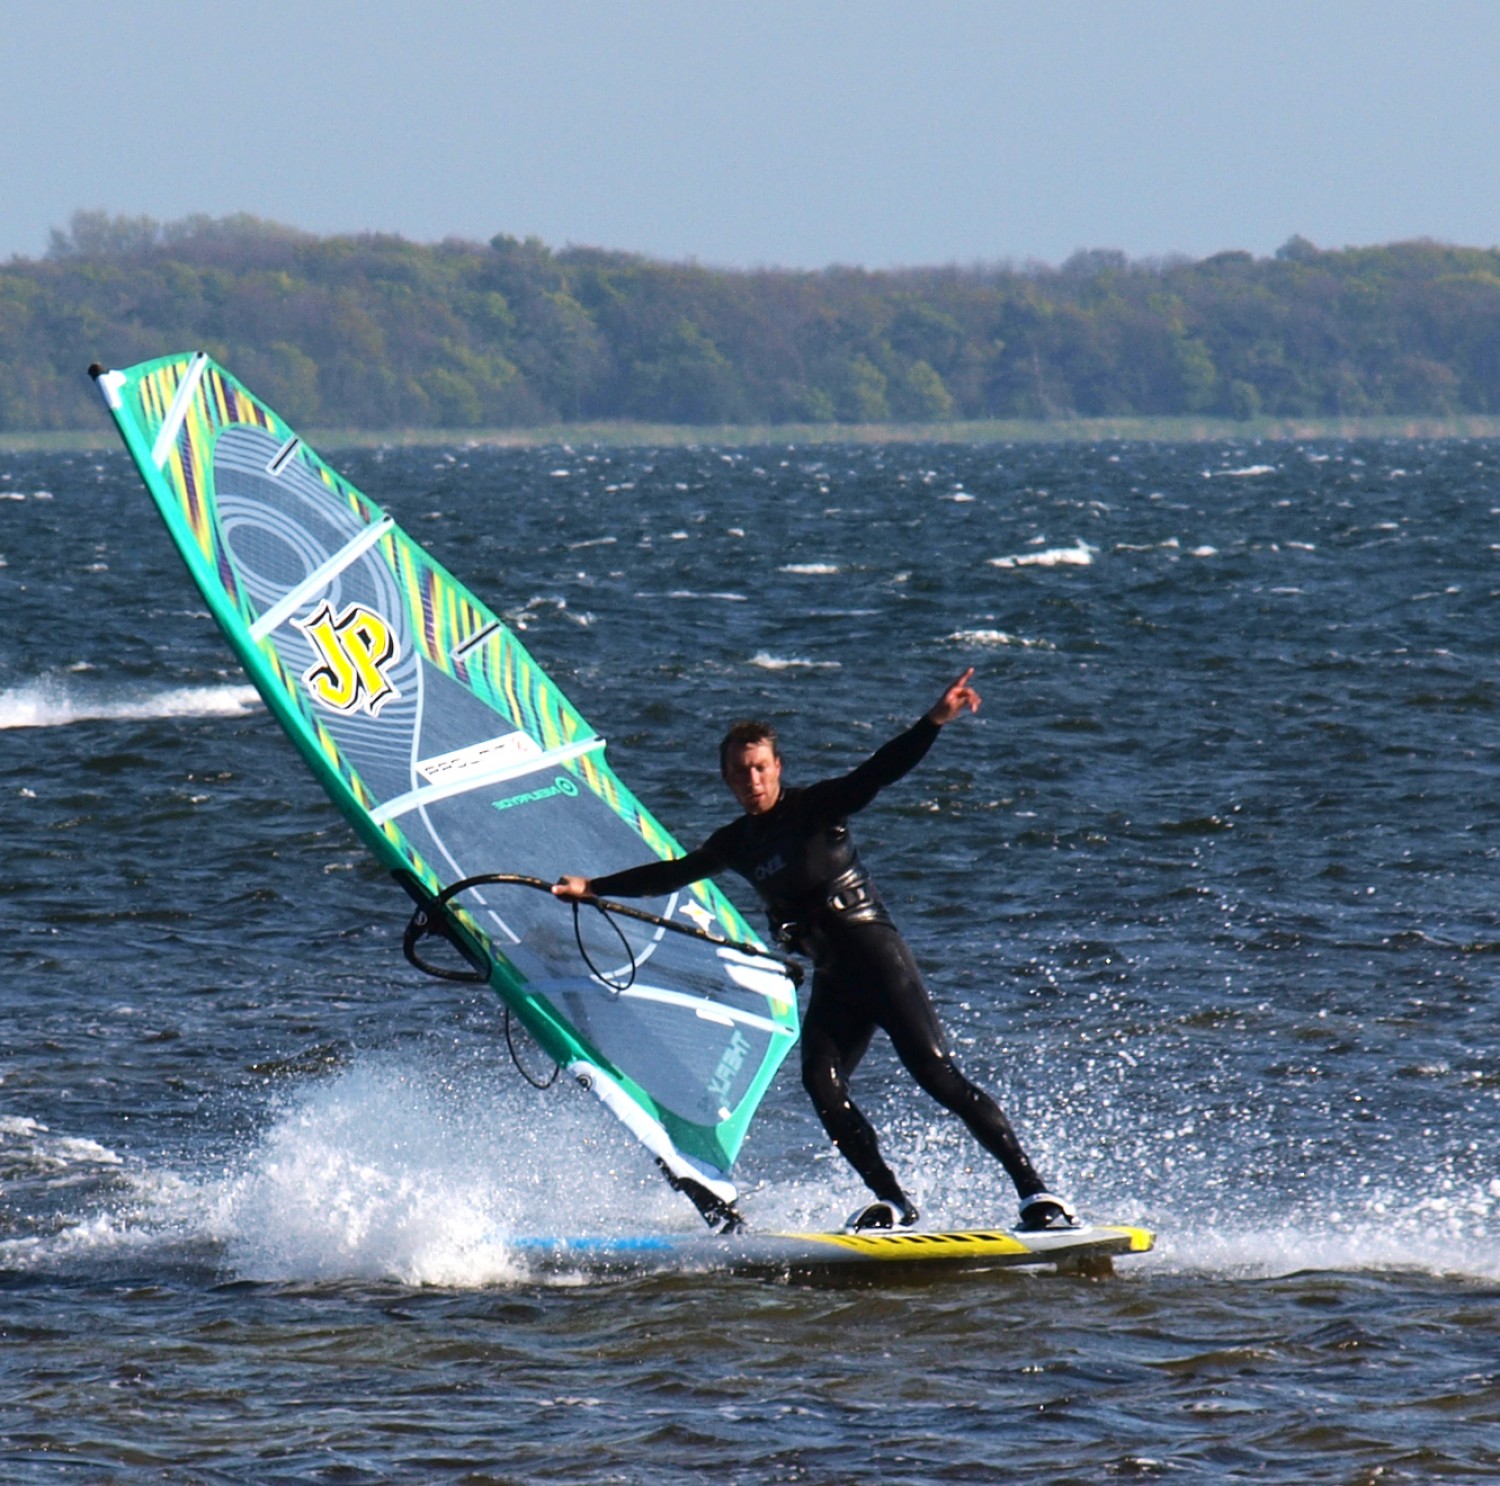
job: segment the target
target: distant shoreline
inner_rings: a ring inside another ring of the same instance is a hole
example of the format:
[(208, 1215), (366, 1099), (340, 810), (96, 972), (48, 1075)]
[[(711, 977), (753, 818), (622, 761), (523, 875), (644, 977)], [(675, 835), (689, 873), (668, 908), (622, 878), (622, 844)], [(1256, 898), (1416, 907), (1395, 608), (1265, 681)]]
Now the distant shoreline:
[[(901, 443), (992, 443), (1069, 444), (1106, 442), (1207, 443), (1297, 442), (1306, 440), (1500, 438), (1500, 415), (1456, 415), (1448, 417), (1402, 416), (1328, 418), (1267, 418), (1242, 421), (1185, 416), (971, 421), (940, 423), (737, 425), (693, 426), (606, 421), (527, 428), (479, 430), (445, 428), (372, 430), (330, 429), (309, 431), (306, 441), (318, 450), (461, 446), (535, 448), (577, 445), (612, 447), (737, 447)], [(0, 432), (0, 453), (23, 453), (104, 451), (121, 447), (112, 429)]]

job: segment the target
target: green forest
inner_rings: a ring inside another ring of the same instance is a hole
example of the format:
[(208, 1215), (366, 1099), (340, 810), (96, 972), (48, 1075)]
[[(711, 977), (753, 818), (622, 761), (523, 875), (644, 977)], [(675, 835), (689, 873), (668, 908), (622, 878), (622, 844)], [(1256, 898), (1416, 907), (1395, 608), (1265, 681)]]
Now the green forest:
[(1133, 261), (1114, 251), (1081, 251), (1060, 266), (973, 265), (895, 270), (728, 270), (506, 236), (428, 245), (377, 233), (321, 237), (249, 216), (170, 223), (89, 212), (54, 233), (46, 256), (0, 265), (0, 432), (95, 429), (99, 414), (85, 371), (91, 361), (120, 366), (181, 350), (205, 349), (297, 426), (330, 429), (499, 429), (613, 420), (699, 425), (863, 424), (1195, 415), (1229, 419), (1500, 415), (1500, 252), (1421, 241), (1327, 251), (1295, 236), (1268, 259), (1235, 250), (1206, 258)]

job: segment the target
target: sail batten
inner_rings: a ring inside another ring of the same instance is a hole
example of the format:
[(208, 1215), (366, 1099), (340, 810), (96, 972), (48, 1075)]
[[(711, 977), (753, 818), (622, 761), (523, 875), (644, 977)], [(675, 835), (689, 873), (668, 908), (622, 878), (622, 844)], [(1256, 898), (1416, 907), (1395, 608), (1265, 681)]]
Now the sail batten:
[[(503, 763), (446, 778), (440, 778), (388, 801), (371, 814), (378, 824), (396, 818), (410, 811), (435, 802), (537, 774), (601, 750), (605, 747), (606, 739), (594, 737), (564, 747), (548, 750), (521, 762)], [(429, 764), (419, 764), (419, 769), (431, 779)], [(480, 747), (486, 747), (503, 740), (490, 740)]]
[[(228, 373), (202, 354), (173, 356), (117, 371), (94, 370), (100, 390), (175, 544), (225, 636), (291, 741), (369, 849), (419, 896), (489, 873), (542, 884), (582, 865), (599, 874), (681, 849), (609, 767), (604, 743), (501, 620)], [(650, 977), (624, 993), (594, 979), (570, 909), (548, 893), (481, 894), (447, 908), (474, 964), (488, 966), (489, 983), (550, 1055), (585, 1082), (675, 1177), (731, 1200), (730, 1170), (761, 1097), (797, 1032), (795, 988), (779, 966), (727, 946), (759, 943), (727, 899), (709, 883), (640, 906), (695, 933), (677, 935), (616, 915), (600, 963), (623, 958), (632, 979), (649, 963)]]
[(157, 469), (161, 469), (165, 463), (185, 417), (199, 381), (208, 365), (208, 358), (200, 353), (191, 360), (185, 373), (177, 383), (173, 399), (159, 428), (152, 446), (152, 459)]
[[(395, 524), (388, 517), (364, 529), (272, 607), (263, 613), (250, 628), (251, 636), (259, 641), (282, 625), (313, 595), (322, 591), (336, 577), (386, 534)], [(272, 462), (267, 471), (273, 474), (279, 473)]]

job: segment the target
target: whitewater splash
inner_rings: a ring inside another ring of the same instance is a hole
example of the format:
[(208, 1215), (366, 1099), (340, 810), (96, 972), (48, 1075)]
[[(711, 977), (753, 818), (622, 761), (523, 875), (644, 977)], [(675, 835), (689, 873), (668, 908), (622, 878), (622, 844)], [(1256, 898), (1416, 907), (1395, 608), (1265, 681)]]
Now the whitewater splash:
[[(120, 1155), (85, 1137), (55, 1132), (21, 1116), (0, 1121), (0, 1150), (11, 1183), (42, 1184), (78, 1205), (48, 1233), (0, 1242), (0, 1267), (39, 1270), (196, 1253), (218, 1273), (262, 1284), (361, 1280), (464, 1289), (538, 1281), (519, 1239), (703, 1231), (695, 1212), (666, 1186), (603, 1112), (565, 1086), (541, 1093), (520, 1084), (494, 1061), (446, 1062), (440, 1055), (365, 1054), (339, 1072), (281, 1093), (242, 1149), (196, 1173)], [(1087, 1163), (1093, 1176), (1072, 1193), (1087, 1218), (1147, 1225), (1158, 1233), (1157, 1250), (1130, 1264), (1131, 1272), (1276, 1277), (1314, 1270), (1337, 1272), (1402, 1270), (1500, 1280), (1500, 1179), (1474, 1185), (1438, 1180), (1420, 1203), (1357, 1179), (1239, 1200), (1166, 1186), (1132, 1194), (1133, 1167)], [(1013, 1211), (1015, 1198), (998, 1167), (976, 1162), (972, 1142), (954, 1121), (906, 1106), (894, 1122), (879, 1121), (882, 1144), (904, 1174), (929, 1228), (988, 1226)], [(749, 1170), (743, 1208), (763, 1231), (829, 1228), (863, 1199), (857, 1180), (820, 1137), (808, 1112), (805, 1147), (787, 1153), (795, 1174), (760, 1180)]]
[(131, 721), (194, 717), (222, 717), (247, 715), (261, 707), (259, 698), (253, 686), (228, 684), (172, 688), (128, 688), (81, 684), (76, 678), (64, 676), (38, 679), (0, 692), (0, 730), (26, 728), (52, 728), (85, 721)]
[(1158, 1235), (1157, 1264), (1171, 1272), (1270, 1278), (1311, 1271), (1340, 1272), (1407, 1270), (1441, 1276), (1460, 1276), (1489, 1281), (1500, 1280), (1500, 1238), (1493, 1219), (1500, 1208), (1500, 1181), (1491, 1181), (1486, 1188), (1461, 1190), (1411, 1203), (1396, 1193), (1386, 1200), (1364, 1192), (1345, 1200), (1332, 1193), (1306, 1192), (1304, 1201), (1281, 1211), (1208, 1213), (1197, 1218), (1190, 1227), (1166, 1225)]
[(539, 1094), (494, 1064), (456, 1068), (409, 1055), (369, 1054), (338, 1073), (279, 1095), (244, 1148), (198, 1171), (121, 1156), (83, 1137), (65, 1137), (21, 1116), (0, 1125), (0, 1146), (7, 1177), (35, 1192), (60, 1193), (66, 1167), (73, 1209), (53, 1216), (32, 1235), (0, 1241), (0, 1268), (40, 1270), (139, 1261), (142, 1252), (189, 1253), (236, 1279), (272, 1283), (354, 1279), (469, 1288), (523, 1279), (527, 1266), (507, 1237), (700, 1228), (697, 1214), (665, 1184), (603, 1111), (569, 1086)]
[(237, 1277), (260, 1280), (348, 1277), (467, 1287), (513, 1280), (525, 1272), (505, 1236), (556, 1231), (560, 1225), (605, 1232), (626, 1213), (643, 1211), (666, 1224), (680, 1203), (642, 1162), (638, 1185), (611, 1174), (611, 1153), (630, 1169), (623, 1139), (586, 1100), (532, 1091), (493, 1069), (454, 1073), (426, 1062), (373, 1055), (330, 1080), (287, 1097), (255, 1144), (226, 1176), (205, 1186), (203, 1220)]

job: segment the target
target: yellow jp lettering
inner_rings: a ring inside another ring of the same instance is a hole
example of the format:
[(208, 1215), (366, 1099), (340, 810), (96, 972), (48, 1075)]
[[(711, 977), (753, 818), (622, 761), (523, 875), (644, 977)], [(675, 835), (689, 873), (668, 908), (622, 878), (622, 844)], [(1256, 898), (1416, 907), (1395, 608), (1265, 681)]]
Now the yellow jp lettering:
[(398, 659), (396, 639), (387, 621), (359, 603), (349, 606), (337, 617), (326, 599), (309, 619), (295, 622), (311, 642), (319, 660), (302, 675), (313, 696), (335, 710), (351, 712), (362, 708), (374, 716), (386, 702), (400, 695), (385, 673)]

